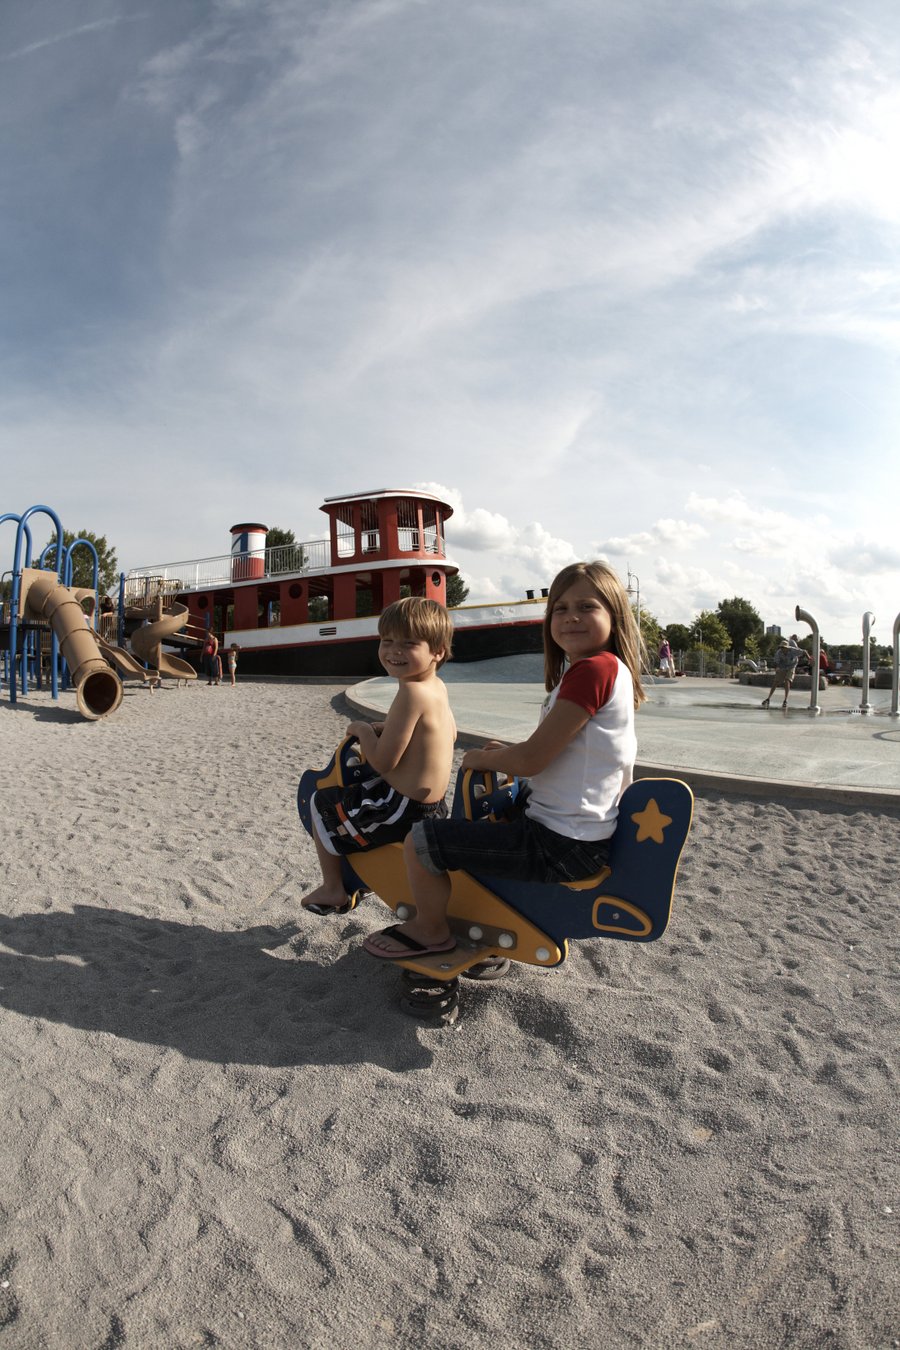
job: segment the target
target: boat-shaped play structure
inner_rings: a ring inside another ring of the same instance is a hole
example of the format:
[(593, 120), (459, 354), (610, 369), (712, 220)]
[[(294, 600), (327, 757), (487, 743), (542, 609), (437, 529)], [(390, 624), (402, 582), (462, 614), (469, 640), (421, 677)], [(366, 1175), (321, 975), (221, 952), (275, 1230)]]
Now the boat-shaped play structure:
[[(159, 595), (186, 607), (190, 624), (213, 630), (223, 647), (240, 646), (242, 675), (273, 676), (378, 675), (378, 617), (385, 607), (406, 593), (447, 604), (447, 579), (459, 570), (446, 551), (445, 525), (453, 513), (451, 505), (426, 492), (408, 489), (384, 489), (326, 499), (320, 509), (327, 518), (327, 537), (269, 547), (267, 525), (245, 521), (231, 526), (232, 552), (220, 556), (132, 568), (125, 579), (125, 605), (148, 605)], [(487, 605), (463, 605), (452, 608), (454, 660), (468, 661), (541, 650), (545, 597), (530, 591), (522, 599)]]

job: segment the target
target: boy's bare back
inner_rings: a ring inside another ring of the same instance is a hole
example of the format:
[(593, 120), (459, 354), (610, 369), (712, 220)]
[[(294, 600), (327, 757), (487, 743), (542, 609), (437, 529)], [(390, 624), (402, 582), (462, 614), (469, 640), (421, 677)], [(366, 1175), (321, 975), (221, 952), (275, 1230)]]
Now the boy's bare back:
[(400, 677), (398, 690), (383, 725), (354, 721), (349, 724), (347, 732), (356, 736), (371, 768), (400, 793), (412, 800), (424, 803), (440, 801), (445, 795), (450, 779), (456, 728), (445, 687), (433, 668), (411, 680)]
[(398, 733), (407, 740), (396, 766), (381, 774), (397, 791), (413, 800), (424, 802), (438, 801), (444, 797), (450, 780), (456, 729), (444, 682), (436, 675), (415, 683), (400, 682), (397, 694), (388, 713), (380, 740)]

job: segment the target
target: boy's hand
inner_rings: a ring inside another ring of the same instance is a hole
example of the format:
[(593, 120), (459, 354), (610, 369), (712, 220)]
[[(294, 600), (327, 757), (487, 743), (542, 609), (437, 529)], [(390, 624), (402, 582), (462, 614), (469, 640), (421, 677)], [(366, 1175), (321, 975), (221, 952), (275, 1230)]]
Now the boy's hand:
[(346, 735), (359, 740), (361, 735), (368, 731), (374, 731), (376, 735), (380, 733), (380, 728), (382, 724), (372, 724), (368, 722), (360, 720), (354, 720), (347, 725), (346, 731)]

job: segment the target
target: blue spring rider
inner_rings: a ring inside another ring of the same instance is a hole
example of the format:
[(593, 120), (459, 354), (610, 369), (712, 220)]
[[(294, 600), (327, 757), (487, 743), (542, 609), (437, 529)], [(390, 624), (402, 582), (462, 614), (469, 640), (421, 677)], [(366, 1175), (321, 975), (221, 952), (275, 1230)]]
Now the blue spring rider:
[[(649, 943), (663, 936), (669, 921), (678, 864), (691, 824), (694, 797), (686, 783), (670, 778), (642, 778), (631, 784), (622, 796), (608, 866), (590, 879), (568, 884), (527, 883), (452, 871), (448, 919), (458, 944), (453, 951), (390, 961), (402, 969), (406, 989), (401, 1004), (408, 1013), (435, 1021), (452, 1022), (458, 1013), (458, 978), (497, 979), (516, 961), (548, 968), (558, 966), (567, 958), (569, 940), (600, 938)], [(341, 860), (349, 910), (370, 890), (380, 896), (402, 921), (416, 912), (407, 881), (401, 844), (391, 844)], [(501, 781), (495, 774), (467, 771), (458, 776), (451, 816), (483, 821), (486, 828), (512, 806), (519, 791), (519, 780)], [(359, 781), (368, 771), (358, 743), (347, 737), (323, 771), (307, 770), (300, 779), (297, 802), (302, 825), (312, 835), (310, 801), (316, 789)]]

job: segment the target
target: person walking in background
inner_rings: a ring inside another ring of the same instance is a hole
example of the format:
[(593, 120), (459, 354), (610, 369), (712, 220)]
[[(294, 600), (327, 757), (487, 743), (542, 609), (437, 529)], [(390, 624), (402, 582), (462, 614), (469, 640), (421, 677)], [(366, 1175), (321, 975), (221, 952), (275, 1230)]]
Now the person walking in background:
[(820, 676), (824, 678), (827, 685), (828, 679), (828, 674), (831, 667), (831, 663), (826, 651), (824, 643), (820, 645), (819, 660), (819, 670)]
[(207, 685), (219, 684), (220, 674), (218, 651), (218, 640), (213, 632), (209, 629), (203, 649), (203, 659), (208, 677)]
[(665, 633), (662, 633), (658, 656), (659, 673), (669, 678), (675, 677), (675, 668), (670, 644)]
[(788, 705), (788, 697), (802, 650), (797, 646), (792, 644), (786, 639), (782, 639), (776, 651), (774, 660), (775, 668), (769, 693), (762, 703), (762, 708), (769, 708), (770, 700), (777, 687), (783, 687), (784, 693), (782, 708), (786, 709)]

